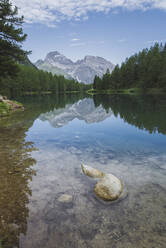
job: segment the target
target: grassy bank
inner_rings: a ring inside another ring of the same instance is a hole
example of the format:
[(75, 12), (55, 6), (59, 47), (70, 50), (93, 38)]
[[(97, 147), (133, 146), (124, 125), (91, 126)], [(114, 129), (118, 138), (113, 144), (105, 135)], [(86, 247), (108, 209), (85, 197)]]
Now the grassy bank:
[(5, 116), (9, 114), (11, 110), (11, 107), (7, 104), (3, 102), (0, 102), (0, 117), (3, 116)]
[(41, 92), (33, 91), (27, 91), (22, 93), (21, 95), (25, 96), (28, 95), (32, 96), (33, 95), (49, 95), (53, 94), (51, 95), (62, 94), (71, 94), (80, 93), (83, 91), (77, 91), (71, 90), (73, 91), (68, 91), (58, 92), (58, 93), (55, 91), (39, 91)]
[(23, 110), (24, 108), (22, 104), (15, 101), (13, 101), (9, 100), (5, 97), (0, 96), (0, 117), (6, 116), (10, 114), (15, 111), (19, 110)]
[(110, 90), (97, 90), (91, 89), (86, 92), (91, 95), (100, 94), (130, 94), (134, 95), (143, 94), (166, 94), (166, 89), (149, 88), (149, 89), (132, 88), (128, 88), (130, 89), (122, 89), (112, 90), (114, 89)]

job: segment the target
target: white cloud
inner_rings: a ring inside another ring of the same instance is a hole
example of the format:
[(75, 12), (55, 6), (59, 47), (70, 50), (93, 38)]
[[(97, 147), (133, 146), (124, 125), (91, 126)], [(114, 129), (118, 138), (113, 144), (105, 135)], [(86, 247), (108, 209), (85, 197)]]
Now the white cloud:
[(78, 38), (74, 38), (73, 37), (72, 42), (76, 42), (81, 40)]
[(24, 15), (26, 22), (31, 23), (42, 23), (48, 25), (54, 26), (57, 22), (64, 20), (84, 20), (88, 19), (88, 13), (93, 11), (97, 12), (101, 12), (108, 13), (110, 10), (114, 12), (119, 8), (127, 9), (130, 10), (134, 10), (138, 9), (145, 10), (156, 8), (166, 10), (166, 0), (11, 0), (13, 4), (19, 7), (20, 9), (19, 13)]

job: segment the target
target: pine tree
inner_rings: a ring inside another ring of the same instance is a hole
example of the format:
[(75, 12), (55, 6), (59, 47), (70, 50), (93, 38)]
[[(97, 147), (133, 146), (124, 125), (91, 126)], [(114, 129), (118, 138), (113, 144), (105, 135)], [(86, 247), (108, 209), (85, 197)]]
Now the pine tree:
[(21, 42), (25, 41), (27, 35), (23, 33), (22, 25), (23, 23), (23, 16), (19, 17), (18, 16), (18, 9), (17, 7), (13, 7), (10, 1), (8, 0), (0, 0), (0, 77), (5, 77), (9, 76), (13, 77), (19, 72), (18, 62), (23, 62), (28, 52), (22, 50)]
[(96, 74), (94, 80), (93, 85), (93, 89), (97, 90), (95, 89), (97, 89), (97, 84), (98, 76)]

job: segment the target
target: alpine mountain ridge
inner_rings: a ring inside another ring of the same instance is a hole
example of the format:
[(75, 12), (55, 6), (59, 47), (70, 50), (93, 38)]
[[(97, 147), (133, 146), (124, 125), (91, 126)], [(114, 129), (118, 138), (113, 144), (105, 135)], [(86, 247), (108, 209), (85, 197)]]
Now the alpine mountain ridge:
[(91, 56), (89, 55), (84, 57), (84, 59), (74, 62), (70, 59), (60, 53), (56, 51), (47, 54), (46, 58), (43, 60), (38, 60), (35, 64), (35, 66), (39, 69), (46, 71), (53, 73), (51, 74), (63, 75), (67, 78), (72, 78), (80, 82), (87, 84), (93, 83), (93, 82), (95, 75), (102, 77), (108, 68), (111, 73), (114, 68), (114, 66), (112, 63), (101, 57), (95, 56)]

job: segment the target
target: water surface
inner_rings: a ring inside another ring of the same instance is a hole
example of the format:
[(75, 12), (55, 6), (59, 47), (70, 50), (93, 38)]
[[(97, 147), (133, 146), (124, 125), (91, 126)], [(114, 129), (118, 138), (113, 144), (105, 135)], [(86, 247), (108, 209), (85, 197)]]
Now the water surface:
[[(0, 220), (0, 247), (41, 248), (86, 248), (108, 248), (138, 248), (164, 248), (166, 241), (166, 115), (166, 101), (164, 96), (119, 96), (97, 95), (93, 98), (74, 95), (61, 96), (29, 97), (22, 99), (26, 108), (24, 112), (16, 113), (9, 117), (0, 120)], [(81, 171), (82, 162), (108, 173), (112, 173), (122, 180), (128, 193), (124, 199), (109, 204), (97, 199), (92, 191), (96, 181), (85, 176)], [(68, 203), (59, 202), (59, 198), (64, 194), (72, 195), (72, 201)]]

